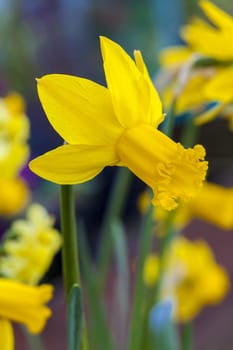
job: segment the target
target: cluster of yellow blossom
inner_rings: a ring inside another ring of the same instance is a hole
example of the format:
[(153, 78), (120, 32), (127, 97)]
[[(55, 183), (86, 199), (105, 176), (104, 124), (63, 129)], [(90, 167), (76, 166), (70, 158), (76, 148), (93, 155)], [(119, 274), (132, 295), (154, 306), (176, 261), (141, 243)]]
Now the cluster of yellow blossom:
[(53, 229), (54, 220), (48, 213), (45, 208), (38, 204), (33, 204), (28, 208), (26, 220), (21, 219), (14, 221), (9, 229), (2, 246), (2, 256), (0, 256), (0, 274), (6, 277), (32, 285), (37, 284), (45, 274), (51, 263), (55, 254), (57, 253), (61, 246), (61, 235), (54, 227)]
[(12, 93), (4, 98), (0, 98), (0, 216), (10, 216), (19, 213), (25, 206), (29, 198), (29, 190), (27, 185), (24, 180), (20, 177), (20, 172), (24, 165), (25, 165), (29, 155), (29, 147), (27, 143), (27, 140), (29, 136), (29, 123), (28, 118), (25, 114), (25, 107), (23, 98), (18, 93)]
[(233, 111), (232, 107), (233, 99), (233, 85), (232, 81), (233, 71), (233, 51), (231, 43), (231, 38), (233, 34), (233, 17), (232, 17), (207, 0), (201, 0), (200, 5), (211, 24), (199, 18), (196, 18), (181, 30), (181, 35), (188, 46), (173, 47), (166, 49), (161, 53), (160, 60), (161, 65), (166, 73), (165, 86), (162, 93), (165, 105), (166, 107), (170, 104), (172, 99), (176, 98), (176, 114), (191, 111), (198, 116), (205, 108), (207, 104), (213, 101), (218, 102), (218, 105), (213, 108), (209, 112), (197, 117), (196, 122), (201, 123), (209, 121), (221, 113), (225, 117), (229, 120), (230, 129), (233, 130)]
[[(173, 218), (173, 223), (176, 229), (181, 230), (190, 222), (192, 218), (197, 218), (206, 221), (219, 227), (219, 228), (228, 230), (233, 229), (233, 187), (229, 188), (208, 182), (204, 182), (203, 186), (195, 198), (192, 199), (187, 203), (179, 205)], [(140, 195), (138, 203), (140, 212), (144, 213), (147, 209), (149, 205), (149, 197), (147, 192), (145, 192)], [(154, 215), (155, 222), (162, 223), (166, 220), (168, 213), (161, 208), (155, 208)], [(158, 228), (159, 232), (160, 228)]]
[(58, 231), (53, 228), (54, 220), (48, 213), (45, 208), (38, 204), (33, 204), (28, 209), (26, 219), (14, 221), (4, 237), (4, 241), (1, 247), (0, 266), (0, 275), (5, 277), (0, 277), (0, 349), (9, 350), (14, 350), (14, 340), (12, 327), (10, 321), (18, 322), (25, 324), (31, 333), (40, 333), (51, 314), (50, 309), (45, 304), (52, 298), (52, 285), (30, 286), (35, 285), (39, 282), (50, 266), (53, 258), (61, 246), (61, 237)]
[(205, 305), (210, 305), (219, 303), (225, 296), (229, 289), (229, 280), (227, 274), (223, 268), (217, 264), (210, 248), (204, 241), (200, 240), (192, 242), (183, 237), (177, 237), (174, 241), (161, 260), (156, 255), (152, 255), (147, 258), (144, 267), (144, 280), (149, 289), (156, 284), (161, 276), (160, 285), (160, 300), (170, 300), (173, 306), (174, 318), (180, 322), (184, 322), (193, 319)]

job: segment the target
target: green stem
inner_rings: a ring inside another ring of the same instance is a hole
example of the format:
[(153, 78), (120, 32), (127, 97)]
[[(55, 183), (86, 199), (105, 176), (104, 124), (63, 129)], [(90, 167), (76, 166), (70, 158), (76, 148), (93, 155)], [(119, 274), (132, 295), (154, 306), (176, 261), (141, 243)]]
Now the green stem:
[(181, 142), (184, 147), (193, 147), (195, 143), (198, 136), (199, 128), (196, 124), (193, 123), (193, 118), (190, 118), (187, 122), (185, 126), (184, 130), (181, 136)]
[(182, 350), (192, 350), (193, 348), (193, 326), (191, 322), (187, 322), (189, 323), (184, 324), (182, 334)]
[(74, 284), (80, 285), (79, 259), (78, 256), (78, 246), (76, 228), (74, 197), (73, 189), (71, 185), (61, 185), (61, 203), (60, 201), (61, 209), (61, 227), (63, 239), (62, 254), (62, 260), (64, 281), (64, 285), (66, 297), (68, 299), (71, 289)]
[(118, 169), (118, 171), (110, 196), (109, 200), (106, 207), (106, 210), (101, 229), (101, 236), (102, 238), (99, 250), (99, 284), (103, 287), (106, 277), (109, 266), (111, 256), (112, 248), (112, 235), (110, 234), (112, 229), (112, 224), (116, 219), (120, 217), (124, 209), (132, 177), (132, 174), (127, 168), (123, 167)]
[(143, 225), (141, 232), (139, 246), (139, 255), (137, 263), (136, 277), (133, 306), (132, 309), (130, 330), (129, 337), (129, 350), (137, 350), (141, 349), (141, 342), (143, 334), (143, 320), (144, 322), (143, 314), (145, 291), (145, 287), (143, 279), (143, 275), (144, 263), (149, 251), (151, 244), (153, 229), (153, 215), (154, 207), (151, 205), (146, 215), (144, 220)]
[[(69, 185), (61, 185), (60, 207), (61, 213), (61, 228), (63, 240), (62, 251), (62, 264), (63, 270), (64, 286), (67, 306), (68, 306), (70, 293), (73, 285), (78, 284), (82, 291), (81, 284), (79, 266), (78, 244), (78, 240), (76, 226), (75, 205), (75, 201), (73, 189), (73, 186)], [(83, 318), (83, 332), (81, 348), (84, 350), (88, 350), (87, 332), (84, 317)]]
[(162, 129), (163, 133), (170, 137), (171, 137), (174, 129), (175, 123), (175, 115), (176, 103), (176, 99), (174, 98), (172, 102), (169, 110), (162, 126)]
[(36, 335), (29, 333), (26, 327), (22, 326), (21, 328), (24, 334), (30, 349), (33, 350), (44, 350), (44, 346), (43, 341), (40, 335)]

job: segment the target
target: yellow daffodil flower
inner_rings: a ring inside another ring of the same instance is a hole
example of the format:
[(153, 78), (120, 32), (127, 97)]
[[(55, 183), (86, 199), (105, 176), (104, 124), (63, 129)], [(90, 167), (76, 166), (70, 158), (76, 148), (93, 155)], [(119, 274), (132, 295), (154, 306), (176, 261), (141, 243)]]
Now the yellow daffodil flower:
[(181, 34), (182, 37), (192, 50), (206, 56), (219, 60), (233, 60), (233, 49), (232, 45), (233, 27), (233, 17), (228, 14), (209, 1), (207, 0), (201, 0), (200, 5), (202, 9), (206, 15), (213, 25), (211, 25), (205, 21), (198, 18), (194, 19), (191, 23), (187, 25), (182, 29)]
[[(233, 188), (227, 188), (213, 183), (205, 182), (201, 190), (197, 195), (197, 196), (184, 205), (180, 205), (176, 210), (174, 218), (174, 224), (177, 229), (182, 229), (190, 222), (192, 218), (197, 218), (215, 225), (222, 229), (230, 230), (233, 229)], [(144, 213), (147, 209), (149, 205), (149, 198), (147, 192), (143, 192), (139, 198), (138, 204), (141, 212)], [(161, 224), (167, 217), (167, 212), (160, 208), (156, 208), (154, 215), (154, 219)]]
[(0, 348), (3, 350), (14, 350), (14, 340), (12, 327), (10, 321), (21, 323), (27, 326), (28, 330), (33, 334), (40, 333), (43, 329), (47, 320), (51, 315), (51, 311), (45, 304), (51, 299), (53, 290), (52, 285), (42, 285), (37, 287), (33, 286), (28, 286), (8, 279), (0, 278)]
[(153, 204), (158, 204), (168, 210), (174, 209), (177, 205), (177, 201), (191, 199), (200, 187), (205, 176), (207, 168), (207, 163), (203, 161), (206, 152), (202, 146), (197, 145), (192, 149), (184, 149), (182, 145), (176, 143), (157, 129), (163, 118), (161, 102), (148, 74), (147, 70), (140, 52), (135, 50), (135, 63), (120, 46), (107, 38), (101, 37), (101, 47), (108, 89), (87, 79), (63, 75), (48, 75), (38, 80), (38, 93), (44, 109), (51, 124), (67, 143), (37, 158), (30, 163), (30, 168), (41, 177), (60, 184), (72, 184), (81, 183), (89, 180), (95, 176), (106, 166), (126, 166), (137, 176), (152, 188), (154, 192)]
[(48, 213), (45, 208), (38, 204), (32, 204), (27, 211), (27, 216), (26, 220), (18, 220), (14, 221), (7, 234), (2, 246), (3, 254), (0, 258), (0, 274), (9, 278), (29, 284), (37, 284), (47, 271), (50, 266), (55, 254), (57, 253), (61, 246), (61, 237), (58, 231), (53, 228), (54, 220)]
[[(155, 284), (158, 280), (159, 272), (161, 270), (162, 276), (160, 295), (161, 300), (172, 300), (174, 316), (177, 321), (185, 322), (194, 318), (201, 310), (206, 305), (213, 305), (222, 301), (229, 289), (229, 279), (225, 270), (216, 263), (214, 256), (208, 245), (204, 241), (200, 240), (193, 242), (189, 241), (183, 237), (174, 240), (170, 248), (161, 262), (156, 255), (149, 256), (144, 266), (144, 279), (145, 283), (149, 288)], [(153, 268), (155, 271), (153, 275)]]

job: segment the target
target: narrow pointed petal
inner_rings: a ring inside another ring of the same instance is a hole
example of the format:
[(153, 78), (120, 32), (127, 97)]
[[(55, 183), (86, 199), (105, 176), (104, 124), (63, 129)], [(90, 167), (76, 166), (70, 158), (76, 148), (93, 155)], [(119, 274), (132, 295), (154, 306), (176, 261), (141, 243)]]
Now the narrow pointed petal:
[(53, 150), (31, 161), (29, 165), (31, 170), (41, 177), (53, 182), (60, 184), (75, 184), (84, 182), (90, 180), (99, 173), (106, 166), (116, 165), (118, 160), (113, 147), (101, 146), (71, 145), (64, 145)]
[(119, 121), (123, 127), (130, 127), (142, 123), (150, 123), (151, 118), (150, 113), (150, 87), (147, 80), (136, 66), (134, 61), (131, 58), (119, 45), (107, 38), (102, 37), (100, 38), (102, 55), (104, 63), (104, 67), (107, 84), (110, 91), (115, 112)]
[(14, 339), (13, 330), (10, 321), (9, 321), (5, 319), (0, 319), (0, 349), (5, 350), (13, 350), (14, 348)]
[(147, 118), (148, 120), (150, 125), (154, 125), (156, 128), (163, 121), (164, 117), (163, 113), (162, 112), (162, 104), (160, 98), (156, 89), (149, 76), (149, 74), (146, 66), (144, 62), (143, 57), (140, 51), (135, 49), (134, 54), (136, 65), (139, 70), (143, 75), (148, 82), (148, 83), (150, 90), (150, 114), (149, 112)]
[(72, 76), (59, 74), (51, 74), (38, 79), (38, 92), (42, 105), (50, 123), (53, 127), (67, 143), (74, 144), (103, 145), (113, 143), (120, 133), (121, 127), (114, 113), (109, 92), (106, 88), (89, 80)]
[(220, 28), (229, 27), (232, 29), (233, 29), (233, 17), (229, 15), (211, 2), (207, 0), (204, 0), (200, 1), (200, 6), (205, 13), (208, 17), (214, 24)]

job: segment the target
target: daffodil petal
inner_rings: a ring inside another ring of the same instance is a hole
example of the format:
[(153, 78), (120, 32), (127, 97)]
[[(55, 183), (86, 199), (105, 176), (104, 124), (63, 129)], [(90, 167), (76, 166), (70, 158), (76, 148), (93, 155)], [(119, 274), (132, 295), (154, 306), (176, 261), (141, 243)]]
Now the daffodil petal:
[(112, 98), (112, 102), (118, 119), (123, 127), (130, 127), (142, 123), (150, 123), (151, 119), (150, 112), (150, 87), (147, 80), (139, 70), (131, 58), (119, 45), (107, 38), (103, 37), (100, 38), (102, 55), (104, 63), (104, 67), (107, 84)]
[(218, 101), (224, 103), (228, 103), (233, 101), (233, 86), (232, 82), (233, 68), (227, 68), (214, 76), (205, 86), (204, 93), (205, 95), (208, 99)]
[(223, 23), (221, 30), (215, 27), (210, 25), (206, 22), (196, 17), (189, 25), (184, 26), (181, 30), (181, 36), (186, 43), (195, 51), (203, 55), (206, 55), (215, 58), (219, 60), (232, 60), (232, 49), (231, 42), (233, 27), (233, 22), (230, 29), (229, 24), (226, 28)]
[(160, 53), (159, 54), (159, 62), (161, 66), (165, 68), (170, 68), (168, 67), (179, 65), (187, 61), (191, 56), (193, 52), (187, 47), (183, 45), (179, 45), (181, 46), (175, 46), (169, 47), (162, 49)]
[(216, 25), (221, 28), (225, 27), (229, 27), (233, 29), (233, 17), (229, 15), (211, 2), (207, 0), (201, 0), (199, 4), (202, 9), (211, 21)]
[(60, 184), (75, 184), (84, 182), (90, 180), (99, 173), (106, 166), (116, 165), (118, 160), (113, 147), (107, 146), (98, 146), (74, 145), (63, 145), (31, 161), (29, 165), (31, 170), (41, 177), (53, 182)]
[(5, 350), (13, 350), (14, 348), (14, 339), (13, 330), (10, 321), (9, 321), (5, 319), (0, 319), (0, 349)]
[(109, 92), (106, 88), (90, 80), (73, 76), (58, 74), (51, 74), (38, 79), (38, 92), (40, 100), (50, 123), (66, 142), (73, 144), (102, 145), (112, 143), (119, 135), (121, 131), (121, 127), (114, 113)]
[(143, 74), (148, 83), (150, 90), (150, 98), (151, 96), (150, 103), (150, 112), (147, 117), (150, 125), (154, 125), (156, 128), (163, 121), (164, 117), (163, 113), (162, 112), (162, 104), (159, 96), (156, 90), (154, 85), (151, 80), (146, 66), (144, 62), (143, 57), (140, 50), (136, 50), (135, 49), (134, 54), (136, 65), (141, 73)]

